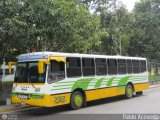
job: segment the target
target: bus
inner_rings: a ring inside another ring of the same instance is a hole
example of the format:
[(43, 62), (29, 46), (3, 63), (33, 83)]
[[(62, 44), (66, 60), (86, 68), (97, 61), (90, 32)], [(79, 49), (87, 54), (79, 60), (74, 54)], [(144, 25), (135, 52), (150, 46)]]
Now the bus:
[(132, 98), (135, 94), (142, 95), (144, 90), (148, 89), (149, 84), (148, 83), (147, 63), (146, 58), (136, 57), (115, 56), (97, 55), (70, 53), (48, 52), (34, 52), (20, 55), (17, 63), (11, 62), (9, 66), (16, 64), (16, 70), (14, 82), (12, 90), (12, 97), (11, 99), (12, 103), (27, 104), (27, 105), (36, 106), (52, 107), (57, 106), (70, 104), (72, 109), (78, 109), (86, 105), (88, 101), (90, 101), (116, 96), (123, 95), (128, 99)]
[[(3, 64), (1, 67), (0, 65), (0, 80), (4, 82), (13, 82), (14, 80), (14, 75), (16, 68), (15, 66), (12, 66), (11, 70), (12, 69), (11, 71), (13, 72), (10, 74), (9, 73), (9, 68), (6, 64), (4, 68)], [(5, 73), (3, 75), (3, 73), (5, 69)]]

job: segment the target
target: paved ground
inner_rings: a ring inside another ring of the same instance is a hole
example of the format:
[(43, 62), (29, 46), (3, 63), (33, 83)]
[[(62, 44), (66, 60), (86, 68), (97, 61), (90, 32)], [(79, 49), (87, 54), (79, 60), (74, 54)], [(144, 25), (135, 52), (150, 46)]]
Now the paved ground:
[[(88, 106), (84, 108), (77, 110), (69, 110), (68, 106), (59, 107), (53, 108), (26, 108), (26, 110), (21, 110), (13, 113), (11, 114), (16, 114), (22, 118), (28, 118), (36, 120), (51, 119), (57, 116), (57, 115), (61, 115), (62, 119), (64, 118), (65, 120), (66, 115), (80, 114), (125, 114), (146, 113), (160, 114), (160, 88), (153, 88), (143, 92), (145, 93), (141, 96), (137, 96), (131, 99), (124, 99), (121, 97), (117, 97), (105, 99), (88, 103)], [(77, 117), (75, 116), (72, 118), (74, 119)]]

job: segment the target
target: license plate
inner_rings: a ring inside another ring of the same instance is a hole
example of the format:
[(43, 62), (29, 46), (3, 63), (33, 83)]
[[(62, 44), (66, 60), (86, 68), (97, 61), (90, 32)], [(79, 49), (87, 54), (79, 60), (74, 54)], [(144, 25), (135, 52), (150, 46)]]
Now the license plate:
[(19, 95), (19, 97), (18, 95), (19, 99), (23, 100), (27, 100), (28, 98), (28, 96), (26, 95)]

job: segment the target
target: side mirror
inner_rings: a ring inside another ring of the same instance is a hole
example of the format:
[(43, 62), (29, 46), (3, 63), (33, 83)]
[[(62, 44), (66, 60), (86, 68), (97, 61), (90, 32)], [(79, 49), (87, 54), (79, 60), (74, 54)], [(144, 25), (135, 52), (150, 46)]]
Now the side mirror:
[(44, 64), (50, 64), (50, 61), (49, 61), (45, 59), (40, 59), (38, 63), (38, 72), (39, 74), (43, 74), (44, 72)]
[(18, 63), (14, 62), (9, 62), (8, 65), (9, 70), (9, 74), (13, 73), (12, 72), (12, 65), (16, 65)]

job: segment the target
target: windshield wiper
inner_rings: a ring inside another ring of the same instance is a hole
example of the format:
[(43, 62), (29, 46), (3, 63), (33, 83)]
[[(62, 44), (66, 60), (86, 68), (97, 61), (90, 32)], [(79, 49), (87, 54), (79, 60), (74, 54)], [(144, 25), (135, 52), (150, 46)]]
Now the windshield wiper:
[(31, 85), (35, 88), (36, 88), (33, 84), (32, 82)]
[(27, 78), (28, 76), (28, 83), (32, 83), (30, 84), (35, 88), (36, 88), (30, 80), (29, 76), (30, 70), (29, 68), (28, 74)]

